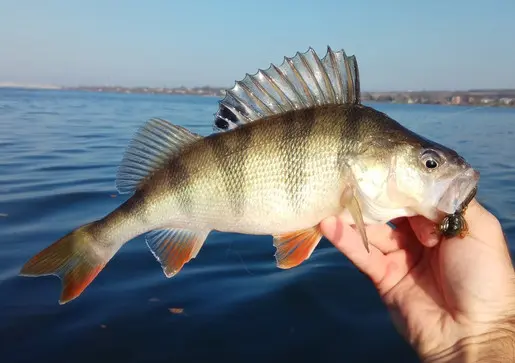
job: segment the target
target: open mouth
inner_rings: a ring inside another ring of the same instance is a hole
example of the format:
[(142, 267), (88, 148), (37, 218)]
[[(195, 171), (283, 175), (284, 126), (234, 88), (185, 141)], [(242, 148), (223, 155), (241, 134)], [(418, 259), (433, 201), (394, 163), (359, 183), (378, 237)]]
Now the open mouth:
[(464, 207), (474, 198), (477, 191), (477, 185), (480, 177), (480, 173), (472, 168), (469, 168), (463, 173), (459, 175), (452, 181), (447, 190), (440, 199), (437, 208), (444, 213), (451, 214)]

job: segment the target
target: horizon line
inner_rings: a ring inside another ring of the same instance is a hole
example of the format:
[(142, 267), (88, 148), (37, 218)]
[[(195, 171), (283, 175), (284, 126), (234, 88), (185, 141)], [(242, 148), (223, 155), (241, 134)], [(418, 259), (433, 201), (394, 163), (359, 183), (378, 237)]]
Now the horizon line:
[[(165, 89), (172, 90), (186, 89), (191, 90), (206, 88), (217, 90), (230, 90), (233, 86), (228, 87), (207, 85), (199, 86), (183, 86), (185, 85), (169, 87), (171, 86), (147, 86), (143, 85), (137, 86), (127, 86), (112, 84), (97, 84), (70, 86), (56, 84), (5, 82), (0, 82), (0, 88), (11, 88), (51, 90), (72, 90), (74, 89), (79, 90), (83, 88), (117, 88), (129, 90), (132, 89), (139, 89), (143, 88), (151, 90)], [(501, 91), (504, 92), (508, 91), (515, 92), (515, 88), (470, 88), (468, 89), (400, 89), (378, 90), (362, 90), (361, 93), (384, 93), (403, 92), (407, 93), (426, 92), (497, 92)]]

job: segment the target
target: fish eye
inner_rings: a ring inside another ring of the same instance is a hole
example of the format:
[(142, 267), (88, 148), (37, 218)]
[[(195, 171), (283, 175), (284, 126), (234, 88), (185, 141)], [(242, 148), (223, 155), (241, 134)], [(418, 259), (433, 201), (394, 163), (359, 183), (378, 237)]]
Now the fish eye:
[(433, 169), (437, 167), (438, 165), (437, 161), (436, 161), (433, 159), (427, 159), (425, 162), (426, 167), (430, 169)]
[(422, 154), (421, 158), (424, 165), (427, 169), (432, 170), (438, 168), (441, 163), (441, 159), (437, 152), (433, 150), (427, 150), (422, 153)]

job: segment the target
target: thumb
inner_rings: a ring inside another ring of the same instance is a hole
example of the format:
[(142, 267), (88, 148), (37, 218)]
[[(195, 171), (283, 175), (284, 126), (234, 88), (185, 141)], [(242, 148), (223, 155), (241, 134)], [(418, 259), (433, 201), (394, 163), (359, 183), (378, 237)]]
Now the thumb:
[[(501, 247), (506, 248), (506, 241), (499, 220), (491, 213), (481, 205), (474, 198), (469, 204), (464, 214), (469, 234), (474, 237), (496, 247)], [(441, 235), (438, 229), (438, 225), (422, 216), (415, 216), (408, 219), (411, 226), (417, 238), (425, 247), (433, 247), (437, 245), (441, 239)]]

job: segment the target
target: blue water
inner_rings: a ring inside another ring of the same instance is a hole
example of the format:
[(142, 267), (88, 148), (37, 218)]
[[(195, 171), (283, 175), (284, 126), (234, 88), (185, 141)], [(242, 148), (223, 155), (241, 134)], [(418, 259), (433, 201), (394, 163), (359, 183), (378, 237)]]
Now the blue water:
[[(26, 260), (58, 238), (80, 225), (105, 215), (122, 202), (114, 187), (116, 168), (133, 133), (151, 116), (163, 117), (202, 134), (211, 133), (212, 114), (216, 111), (217, 99), (185, 96), (108, 94), (76, 92), (11, 90), (0, 90), (0, 362), (181, 362), (282, 362), (288, 361), (335, 362), (417, 362), (416, 356), (396, 332), (383, 305), (369, 281), (324, 239), (308, 261), (291, 270), (276, 269), (271, 237), (261, 237), (212, 233), (198, 256), (174, 278), (168, 280), (140, 237), (125, 245), (79, 298), (63, 306), (57, 304), (61, 284), (56, 277), (23, 278), (16, 275)], [(500, 218), (508, 238), (515, 241), (515, 110), (491, 108), (474, 109), (444, 106), (374, 104), (376, 108), (386, 112), (414, 130), (458, 150), (482, 173), (478, 198)]]

